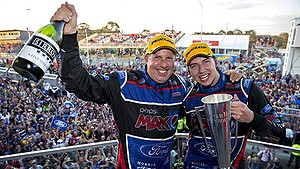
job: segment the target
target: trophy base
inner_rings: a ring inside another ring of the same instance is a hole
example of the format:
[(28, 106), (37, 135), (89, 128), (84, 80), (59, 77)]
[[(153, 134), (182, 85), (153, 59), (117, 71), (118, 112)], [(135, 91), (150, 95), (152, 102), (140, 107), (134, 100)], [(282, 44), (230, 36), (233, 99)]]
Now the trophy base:
[(218, 169), (237, 169), (235, 167), (231, 166), (227, 167), (221, 167), (223, 168), (219, 167)]

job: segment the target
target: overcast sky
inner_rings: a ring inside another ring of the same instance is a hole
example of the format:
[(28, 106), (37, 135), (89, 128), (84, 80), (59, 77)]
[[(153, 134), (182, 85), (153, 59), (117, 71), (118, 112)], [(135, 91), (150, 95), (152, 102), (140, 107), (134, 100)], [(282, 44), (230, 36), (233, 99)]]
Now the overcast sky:
[[(148, 29), (152, 32), (160, 31), (173, 28), (177, 31), (182, 31), (188, 34), (201, 31), (201, 24), (203, 32), (218, 32), (221, 30), (230, 30), (239, 29), (243, 31), (250, 30), (254, 30), (259, 35), (265, 34), (278, 35), (283, 32), (288, 32), (291, 20), (296, 17), (300, 17), (300, 0), (207, 0), (68, 0), (68, 2), (74, 5), (78, 13), (78, 23), (85, 23), (89, 24), (91, 29), (98, 29), (105, 25), (110, 21), (116, 22), (124, 33), (136, 33), (140, 32), (144, 29)], [(5, 0), (1, 1), (0, 20), (0, 30), (4, 30), (19, 29), (24, 30), (28, 27), (30, 31), (35, 31), (39, 28), (48, 23), (50, 18), (61, 4), (67, 0)]]

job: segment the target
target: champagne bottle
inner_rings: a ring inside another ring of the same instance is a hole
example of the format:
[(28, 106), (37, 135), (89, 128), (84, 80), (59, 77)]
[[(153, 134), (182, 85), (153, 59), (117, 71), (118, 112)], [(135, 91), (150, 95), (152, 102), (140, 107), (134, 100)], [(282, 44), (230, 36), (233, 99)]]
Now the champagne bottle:
[(14, 70), (24, 77), (37, 82), (43, 77), (45, 73), (50, 67), (54, 60), (59, 54), (62, 41), (64, 22), (52, 22), (36, 31), (26, 43), (20, 51), (17, 56), (14, 60), (12, 66)]

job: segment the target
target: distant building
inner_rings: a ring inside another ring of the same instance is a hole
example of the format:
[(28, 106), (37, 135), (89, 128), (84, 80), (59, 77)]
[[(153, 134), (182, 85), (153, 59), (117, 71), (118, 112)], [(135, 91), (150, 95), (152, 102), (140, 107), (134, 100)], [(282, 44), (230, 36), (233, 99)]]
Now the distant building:
[(30, 32), (23, 30), (0, 30), (0, 44), (25, 44), (29, 38), (30, 35), (29, 34)]
[(293, 19), (292, 19), (290, 27), (288, 40), (287, 45), (285, 58), (284, 59), (283, 70), (282, 74), (285, 75), (290, 73), (292, 75), (299, 74), (300, 76), (300, 17), (298, 17)]
[(194, 42), (205, 42), (208, 44), (215, 54), (221, 54), (240, 55), (238, 54), (248, 55), (248, 51), (249, 45), (250, 35), (199, 35), (189, 35), (185, 34), (180, 40), (176, 42), (176, 46), (179, 48), (184, 49)]

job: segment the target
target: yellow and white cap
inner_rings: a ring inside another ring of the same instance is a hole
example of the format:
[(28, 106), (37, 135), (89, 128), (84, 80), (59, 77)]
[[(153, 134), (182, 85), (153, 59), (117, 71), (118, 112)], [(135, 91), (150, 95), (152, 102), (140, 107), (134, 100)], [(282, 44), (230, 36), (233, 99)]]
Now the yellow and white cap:
[(189, 65), (192, 60), (197, 56), (212, 57), (214, 57), (214, 55), (213, 53), (207, 44), (202, 42), (194, 42), (196, 43), (192, 43), (184, 52), (183, 55), (186, 61), (187, 65)]
[(173, 51), (175, 53), (173, 54), (178, 54), (178, 52), (176, 48), (175, 43), (173, 39), (167, 36), (162, 34), (158, 34), (149, 40), (147, 47), (146, 54), (152, 54), (156, 52), (161, 49), (169, 49)]

